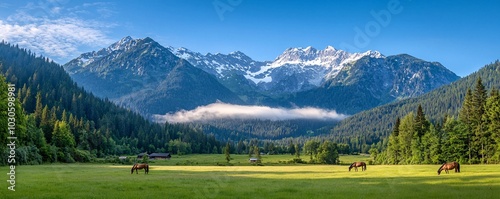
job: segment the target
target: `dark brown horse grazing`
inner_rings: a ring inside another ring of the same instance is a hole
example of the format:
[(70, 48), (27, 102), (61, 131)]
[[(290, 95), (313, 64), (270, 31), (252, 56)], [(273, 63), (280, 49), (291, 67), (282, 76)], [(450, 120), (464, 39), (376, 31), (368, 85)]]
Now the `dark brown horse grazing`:
[(145, 174), (148, 174), (149, 170), (149, 165), (147, 164), (141, 164), (135, 163), (137, 164), (134, 164), (131, 170), (131, 174), (133, 174), (134, 169), (136, 170), (136, 174), (138, 174), (138, 170), (140, 169), (144, 169), (145, 170)]
[(445, 170), (446, 173), (449, 173), (448, 169), (449, 170), (455, 169), (455, 172), (460, 172), (460, 164), (457, 162), (449, 162), (451, 163), (446, 163), (442, 164), (442, 166), (437, 170), (439, 176), (442, 170)]
[(366, 163), (364, 162), (355, 162), (351, 164), (349, 168), (349, 170), (350, 172), (353, 167), (355, 168), (355, 171), (358, 171), (358, 168), (356, 167), (362, 167), (362, 171), (365, 171), (366, 169)]

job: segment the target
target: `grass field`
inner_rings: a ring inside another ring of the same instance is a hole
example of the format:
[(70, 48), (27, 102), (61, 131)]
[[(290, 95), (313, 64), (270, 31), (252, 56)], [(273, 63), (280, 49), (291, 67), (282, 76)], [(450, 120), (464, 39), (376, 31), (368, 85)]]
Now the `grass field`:
[[(159, 160), (153, 161), (153, 164), (157, 165), (172, 166), (177, 165), (181, 165), (188, 166), (186, 165), (197, 166), (215, 166), (219, 164), (226, 164), (225, 156), (218, 154), (194, 154), (190, 155), (185, 155), (181, 156), (175, 155), (169, 160)], [(264, 165), (274, 166), (277, 165), (287, 165), (287, 161), (291, 160), (295, 157), (291, 155), (262, 155), (262, 161)], [(342, 164), (349, 164), (355, 161), (363, 161), (367, 162), (371, 158), (366, 155), (350, 155), (346, 156), (340, 156), (340, 160)], [(232, 159), (230, 163), (235, 166), (246, 166), (250, 165), (248, 159), (249, 161), (249, 155), (236, 155), (232, 154), (231, 157)], [(300, 156), (305, 161), (310, 161), (310, 156)]]
[[(460, 173), (441, 174), (439, 177), (436, 172), (438, 165), (397, 166), (369, 165), (366, 172), (348, 172), (348, 166), (316, 165), (285, 165), (263, 166), (170, 166), (163, 162), (156, 162), (151, 164), (150, 172), (147, 176), (142, 172), (131, 174), (129, 165), (79, 164), (63, 164), (28, 166), (19, 166), (16, 170), (16, 192), (7, 191), (8, 182), (4, 181), (4, 187), (0, 194), (0, 198), (371, 198), (498, 198), (500, 194), (500, 165), (462, 165)], [(353, 156), (345, 156), (345, 160), (352, 160), (365, 157)], [(195, 156), (185, 156), (184, 159), (199, 158)], [(7, 167), (0, 167), (1, 171), (8, 172)], [(6, 181), (9, 175), (4, 175)], [(277, 156), (272, 158), (281, 159)]]

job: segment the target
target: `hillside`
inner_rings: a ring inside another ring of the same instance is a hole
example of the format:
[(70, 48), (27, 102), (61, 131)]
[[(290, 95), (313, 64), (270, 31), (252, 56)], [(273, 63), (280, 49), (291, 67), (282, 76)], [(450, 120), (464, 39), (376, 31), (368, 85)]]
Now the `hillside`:
[(458, 79), (456, 75), (437, 62), (429, 62), (407, 55), (395, 55), (387, 57), (376, 51), (368, 51), (364, 53), (351, 53), (336, 49), (330, 46), (323, 50), (318, 50), (312, 47), (287, 49), (273, 61), (256, 61), (239, 51), (233, 52), (226, 55), (218, 53), (205, 55), (182, 48), (164, 47), (149, 37), (142, 39), (134, 39), (130, 37), (125, 37), (119, 41), (102, 50), (85, 53), (65, 64), (64, 67), (75, 81), (99, 97), (107, 98), (121, 106), (128, 108), (148, 117), (157, 114), (163, 114), (192, 109), (220, 101), (232, 104), (262, 105), (276, 107), (317, 107), (335, 110), (340, 113), (353, 114), (396, 100), (420, 95), (440, 86)]
[[(16, 89), (16, 97), (24, 110), (16, 115), (21, 118), (17, 126), (19, 137), (19, 150), (24, 151), (24, 157), (20, 157), (20, 164), (63, 161), (63, 162), (86, 161), (93, 157), (104, 157), (110, 155), (133, 154), (146, 151), (151, 152), (211, 153), (214, 148), (219, 149), (220, 144), (214, 137), (188, 127), (181, 125), (160, 124), (152, 123), (132, 111), (121, 108), (109, 101), (100, 99), (85, 91), (75, 83), (71, 79), (61, 66), (44, 57), (36, 56), (29, 51), (3, 42), (0, 45), (0, 76), (6, 76), (6, 82), (1, 78), (2, 89), (7, 82), (14, 84)], [(3, 88), (0, 92), (2, 99), (6, 94), (7, 90)], [(1, 120), (6, 121), (4, 112), (2, 109)], [(1, 102), (6, 103), (6, 99)]]
[(167, 49), (148, 37), (143, 39), (134, 39), (126, 37), (121, 40), (96, 52), (85, 53), (67, 63), (64, 67), (76, 81), (89, 91), (95, 93), (98, 97), (107, 98), (120, 105), (128, 108), (145, 116), (149, 116), (153, 114), (164, 114), (168, 112), (174, 112), (182, 109), (189, 110), (199, 106), (214, 103), (219, 100), (228, 103), (243, 104), (238, 96), (218, 82), (217, 78), (198, 68), (194, 67), (188, 62), (174, 55)]
[(478, 71), (448, 85), (443, 86), (419, 97), (407, 99), (381, 106), (356, 114), (342, 121), (332, 129), (329, 137), (339, 141), (348, 142), (354, 140), (359, 144), (364, 144), (363, 141), (368, 145), (379, 142), (381, 138), (385, 138), (391, 131), (395, 118), (402, 117), (412, 111), (415, 112), (420, 103), (428, 120), (433, 121), (441, 121), (445, 115), (452, 116), (457, 116), (468, 88), (472, 88), (479, 77), (480, 77), (487, 90), (491, 88), (500, 88), (500, 62), (496, 61), (483, 67)]
[(328, 80), (319, 88), (297, 93), (289, 100), (300, 106), (312, 106), (337, 110), (338, 112), (352, 114), (401, 99), (418, 96), (459, 79), (459, 77), (437, 62), (429, 62), (404, 54), (378, 58), (366, 56), (342, 68), (336, 76)]

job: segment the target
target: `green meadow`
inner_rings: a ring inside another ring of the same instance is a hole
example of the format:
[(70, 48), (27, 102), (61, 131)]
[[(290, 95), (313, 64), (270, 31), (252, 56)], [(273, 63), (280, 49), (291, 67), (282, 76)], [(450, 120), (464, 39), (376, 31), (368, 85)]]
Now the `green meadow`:
[[(409, 166), (397, 165), (368, 165), (367, 171), (349, 172), (346, 165), (326, 165), (280, 164), (281, 159), (292, 156), (267, 156), (268, 165), (260, 166), (243, 163), (248, 157), (236, 156), (232, 161), (242, 160), (234, 166), (217, 166), (206, 161), (221, 161), (217, 157), (209, 155), (174, 156), (171, 160), (158, 161), (150, 163), (150, 172), (146, 175), (143, 170), (136, 174), (130, 174), (131, 165), (93, 164), (61, 164), (26, 166), (19, 166), (16, 170), (16, 192), (9, 191), (7, 181), (8, 175), (4, 175), (4, 186), (0, 192), (0, 198), (191, 198), (497, 198), (500, 194), (500, 165), (461, 165), (462, 172), (437, 175), (438, 165), (413, 165)], [(345, 161), (367, 158), (362, 156), (342, 156)], [(194, 161), (199, 160), (198, 165), (168, 165)], [(0, 167), (1, 171), (8, 172), (8, 167)]]

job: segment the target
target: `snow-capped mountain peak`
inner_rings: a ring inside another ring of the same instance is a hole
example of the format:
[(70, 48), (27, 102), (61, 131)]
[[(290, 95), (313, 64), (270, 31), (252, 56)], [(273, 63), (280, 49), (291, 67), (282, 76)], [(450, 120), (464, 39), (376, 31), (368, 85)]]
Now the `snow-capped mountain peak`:
[[(276, 67), (282, 66), (288, 64), (301, 64), (307, 66), (315, 65), (319, 65), (327, 67), (332, 64), (326, 62), (333, 59), (327, 57), (335, 56), (339, 54), (334, 48), (330, 46), (323, 50), (318, 50), (310, 46), (309, 46), (305, 48), (298, 47), (300, 48), (289, 48), (276, 58), (272, 65)], [(336, 59), (338, 58), (333, 58)]]
[[(194, 52), (184, 47), (177, 48), (170, 46), (165, 48), (175, 55), (189, 62), (193, 65), (217, 77), (223, 81), (228, 78), (234, 78), (235, 75), (258, 86), (263, 90), (274, 92), (293, 92), (305, 90), (320, 86), (324, 82), (328, 79), (335, 77), (344, 65), (356, 61), (365, 56), (380, 58), (385, 56), (376, 51), (369, 51), (362, 53), (351, 53), (329, 46), (323, 49), (317, 49), (312, 46), (288, 48), (273, 61), (265, 61), (267, 62), (256, 61), (240, 51), (234, 51), (228, 54), (218, 53), (208, 53), (204, 55), (198, 52)], [(137, 39), (127, 36), (106, 48), (99, 51), (83, 54), (73, 61), (79, 62), (77, 65), (84, 67), (99, 59), (112, 53), (117, 56), (123, 53), (137, 45), (141, 41), (141, 45), (148, 44), (152, 42), (151, 38)]]
[(304, 48), (300, 47), (292, 48), (288, 48), (271, 63), (261, 67), (260, 70), (253, 72), (247, 72), (245, 77), (257, 84), (268, 84), (267, 87), (271, 87), (275, 84), (280, 86), (290, 84), (288, 77), (293, 76), (298, 79), (293, 81), (297, 84), (288, 89), (293, 92), (319, 86), (326, 80), (335, 77), (338, 73), (346, 64), (354, 62), (365, 56), (380, 58), (384, 57), (379, 51), (369, 51), (362, 53), (351, 53), (341, 50), (337, 50), (332, 46), (328, 46), (322, 50), (318, 50), (310, 45)]
[[(201, 53), (193, 52), (185, 48), (179, 48), (169, 47), (168, 49), (177, 56), (186, 60), (195, 66), (204, 70), (214, 75), (223, 80), (229, 77), (239, 76), (254, 83), (264, 90), (275, 90), (272, 92), (294, 92), (308, 89), (319, 86), (328, 79), (334, 77), (342, 68), (345, 64), (353, 62), (365, 56), (380, 58), (384, 56), (376, 51), (369, 51), (362, 53), (350, 53), (327, 45), (325, 49), (319, 50), (311, 46), (306, 47), (300, 47), (288, 48), (273, 61), (264, 62), (256, 61), (240, 51), (235, 51), (228, 54), (219, 53), (202, 55)], [(290, 77), (297, 78), (291, 82)]]
[(361, 54), (364, 56), (369, 56), (375, 58), (385, 58), (385, 56), (379, 52), (377, 51), (368, 50), (367, 52)]
[(127, 36), (123, 38), (117, 42), (116, 42), (107, 48), (111, 51), (113, 51), (123, 49), (127, 47), (127, 45), (128, 45), (132, 42), (133, 42), (134, 39), (132, 37), (128, 36)]
[(332, 46), (328, 45), (325, 49), (325, 51), (336, 51), (336, 49)]
[(170, 47), (168, 48), (177, 56), (186, 60), (195, 66), (209, 73), (214, 75), (219, 78), (224, 78), (229, 76), (233, 74), (243, 75), (247, 73), (247, 71), (254, 71), (261, 66), (266, 64), (268, 62), (262, 62), (256, 61), (240, 51), (234, 51), (228, 54), (219, 53), (211, 54), (213, 53), (208, 53), (204, 55), (200, 53), (194, 52), (182, 47), (178, 48)]

